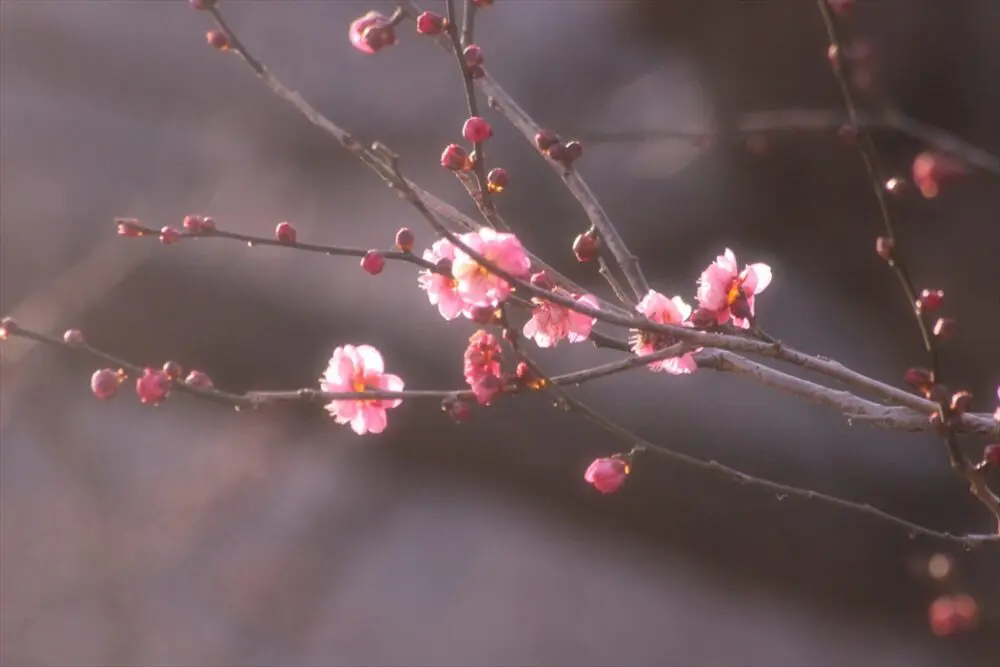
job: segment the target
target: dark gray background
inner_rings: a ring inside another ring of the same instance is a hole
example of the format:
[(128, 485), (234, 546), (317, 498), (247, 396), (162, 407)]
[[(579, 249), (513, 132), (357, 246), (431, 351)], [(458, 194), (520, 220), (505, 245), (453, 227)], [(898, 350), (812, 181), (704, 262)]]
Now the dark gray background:
[[(313, 408), (236, 413), (181, 397), (144, 409), (128, 391), (112, 402), (96, 403), (86, 387), (94, 362), (17, 342), (4, 343), (0, 459), (0, 662), (7, 664), (483, 664), (996, 665), (1000, 649), (1000, 582), (997, 550), (968, 552), (903, 534), (868, 518), (767, 494), (654, 461), (641, 465), (620, 495), (601, 499), (580, 478), (589, 460), (627, 447), (531, 398), (504, 402), (457, 427), (432, 406), (409, 402), (392, 412), (387, 433), (360, 439)], [(443, 321), (417, 289), (412, 268), (391, 264), (375, 279), (349, 261), (213, 241), (170, 248), (113, 237), (112, 217), (132, 214), (158, 227), (204, 211), (230, 229), (268, 235), (278, 220), (294, 221), (301, 240), (387, 247), (400, 224), (414, 227), (421, 247), (433, 240), (418, 217), (348, 155), (264, 88), (241, 62), (204, 46), (209, 20), (177, 0), (4, 0), (0, 3), (1, 309), (31, 327), (57, 332), (79, 325), (94, 344), (142, 364), (176, 359), (234, 390), (310, 386), (337, 344), (371, 342), (413, 389), (461, 386), (461, 346), (473, 327)], [(696, 274), (727, 244), (745, 261), (768, 261), (777, 278), (758, 304), (768, 330), (802, 349), (830, 356), (892, 383), (924, 357), (896, 282), (871, 250), (880, 224), (857, 154), (829, 132), (776, 136), (762, 157), (733, 140), (706, 151), (671, 142), (587, 146), (581, 168), (659, 290), (693, 296)], [(840, 108), (813, 2), (499, 0), (478, 22), (490, 70), (543, 125), (568, 131), (727, 127), (742, 112), (790, 108)], [(744, 380), (705, 373), (683, 379), (637, 372), (591, 385), (579, 393), (648, 439), (758, 474), (863, 501), (941, 529), (985, 532), (990, 520), (949, 470), (938, 440), (849, 426), (835, 414), (772, 393)], [(453, 62), (406, 27), (399, 46), (369, 58), (348, 46), (349, 21), (379, 2), (228, 1), (224, 11), (251, 49), (283, 80), (364, 140), (381, 139), (401, 153), (409, 176), (467, 211), (460, 186), (435, 163), (443, 145), (456, 139), (465, 110)], [(861, 2), (853, 26), (878, 47), (876, 87), (865, 102), (896, 107), (1000, 153), (1000, 4), (978, 0)], [(921, 285), (944, 288), (961, 328), (944, 356), (950, 378), (978, 394), (977, 409), (991, 410), (999, 376), (1000, 187), (995, 176), (976, 174), (932, 202), (912, 197), (896, 204), (905, 246)], [(531, 248), (597, 292), (605, 289), (590, 266), (575, 266), (568, 245), (587, 220), (547, 166), (501, 118), (488, 157), (513, 175), (501, 208)], [(980, 631), (942, 640), (929, 634), (925, 607), (940, 592), (975, 593), (984, 611)], [(552, 372), (611, 360), (615, 355), (582, 344), (537, 355)], [(877, 136), (887, 167), (903, 174), (922, 145), (889, 133)], [(957, 557), (958, 578), (941, 587), (918, 574), (927, 556), (940, 549)], [(976, 456), (984, 442), (963, 443)]]

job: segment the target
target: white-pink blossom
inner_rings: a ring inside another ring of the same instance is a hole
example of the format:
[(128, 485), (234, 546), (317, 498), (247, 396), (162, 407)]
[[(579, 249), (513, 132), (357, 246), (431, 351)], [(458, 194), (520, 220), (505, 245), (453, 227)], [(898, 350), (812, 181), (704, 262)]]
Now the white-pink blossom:
[[(328, 392), (403, 391), (404, 381), (395, 375), (385, 373), (383, 358), (377, 349), (369, 345), (347, 345), (336, 348), (320, 383), (321, 389)], [(332, 400), (325, 408), (339, 425), (350, 423), (351, 428), (360, 435), (367, 433), (381, 433), (387, 425), (386, 410), (401, 405), (401, 399), (379, 399), (367, 400), (347, 399), (343, 400)]]
[[(572, 343), (582, 342), (588, 339), (596, 318), (580, 313), (562, 305), (538, 298), (531, 299), (535, 305), (531, 318), (523, 327), (524, 336), (534, 340), (539, 347), (547, 348), (556, 346), (560, 341), (565, 339)], [(595, 296), (590, 294), (575, 296), (568, 293), (564, 295), (571, 298), (576, 302), (594, 308), (599, 308), (599, 304)]]
[[(479, 264), (475, 259), (456, 247), (454, 251), (452, 274), (458, 282), (457, 292), (468, 303), (475, 306), (493, 307), (504, 301), (511, 291), (511, 286), (504, 280)], [(518, 278), (526, 278), (530, 272), (530, 259), (519, 240), (513, 234), (497, 232), (489, 227), (461, 235), (460, 240), (471, 249), (502, 270)]]
[[(458, 282), (450, 275), (427, 270), (419, 273), (418, 280), (420, 287), (426, 291), (430, 303), (437, 306), (440, 313), (445, 320), (452, 320), (464, 313), (468, 318), (470, 307), (458, 292)], [(447, 266), (453, 264), (455, 257), (455, 246), (447, 239), (442, 239), (435, 242), (432, 247), (424, 251), (422, 258), (439, 266)]]
[[(679, 295), (670, 299), (651, 289), (635, 308), (655, 323), (679, 326), (691, 326), (689, 319), (692, 309)], [(678, 341), (667, 335), (654, 332), (634, 331), (630, 340), (633, 353), (637, 355), (647, 355), (677, 343)], [(649, 370), (660, 371), (678, 375), (694, 373), (698, 368), (691, 351), (680, 356), (651, 362), (648, 366)]]

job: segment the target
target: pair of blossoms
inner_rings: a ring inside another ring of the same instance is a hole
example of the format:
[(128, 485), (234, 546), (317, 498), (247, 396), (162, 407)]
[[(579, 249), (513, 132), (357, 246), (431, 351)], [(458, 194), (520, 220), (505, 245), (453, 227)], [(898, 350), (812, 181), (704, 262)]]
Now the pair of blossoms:
[[(704, 327), (731, 321), (738, 327), (749, 328), (753, 317), (755, 296), (764, 290), (771, 281), (771, 269), (765, 264), (752, 264), (739, 271), (734, 253), (728, 248), (699, 276), (697, 298), (700, 308), (695, 312), (679, 295), (669, 298), (651, 289), (635, 308), (653, 322), (667, 325)], [(481, 323), (490, 322), (498, 306), (508, 299), (513, 288), (447, 239), (440, 239), (422, 254), (424, 259), (436, 265), (436, 271), (422, 270), (418, 283), (446, 321), (463, 316)], [(383, 357), (374, 347), (349, 345), (337, 348), (321, 381), (321, 388), (327, 392), (402, 391), (405, 383), (397, 376), (384, 373)], [(462, 243), (508, 274), (556, 292), (592, 309), (600, 307), (593, 294), (575, 295), (554, 286), (544, 273), (532, 274), (529, 256), (516, 236), (486, 228), (459, 236)], [(523, 335), (543, 348), (553, 347), (565, 339), (574, 344), (589, 339), (596, 318), (545, 300), (534, 297), (531, 317), (523, 328)], [(495, 337), (482, 330), (472, 336), (465, 354), (464, 375), (479, 403), (487, 406), (504, 387), (499, 344)], [(400, 398), (360, 400), (334, 400), (325, 407), (339, 424), (349, 424), (357, 434), (382, 432), (386, 426), (386, 410), (400, 405)], [(650, 362), (649, 369), (679, 375), (694, 373), (698, 367), (691, 351), (677, 357)], [(635, 355), (647, 355), (677, 342), (659, 334), (635, 332), (630, 342)]]

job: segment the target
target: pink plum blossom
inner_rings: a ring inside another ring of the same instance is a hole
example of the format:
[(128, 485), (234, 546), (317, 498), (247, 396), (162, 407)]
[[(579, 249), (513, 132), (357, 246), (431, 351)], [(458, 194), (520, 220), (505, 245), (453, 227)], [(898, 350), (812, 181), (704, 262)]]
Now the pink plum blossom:
[[(691, 326), (689, 319), (692, 309), (681, 297), (677, 296), (670, 299), (651, 289), (635, 308), (655, 323), (680, 326)], [(667, 335), (653, 332), (634, 331), (630, 340), (633, 353), (637, 355), (647, 355), (679, 342)], [(698, 368), (691, 351), (680, 356), (651, 362), (647, 367), (653, 371), (661, 371), (677, 375), (694, 373)]]
[(750, 319), (754, 314), (754, 304), (755, 296), (766, 289), (772, 278), (772, 272), (768, 265), (761, 263), (747, 265), (742, 272), (738, 273), (736, 257), (728, 247), (699, 277), (697, 299), (701, 307), (716, 313), (718, 324), (723, 324), (732, 318), (734, 325), (747, 330), (750, 326)]
[[(511, 290), (511, 286), (499, 276), (491, 273), (474, 259), (460, 249), (454, 248), (453, 275), (458, 282), (457, 292), (470, 305), (493, 307), (506, 299)], [(475, 232), (463, 234), (460, 239), (464, 244), (504, 271), (518, 278), (526, 278), (530, 272), (530, 259), (520, 242), (513, 234), (497, 232), (490, 228), (483, 228)]]
[[(596, 319), (547, 300), (532, 298), (533, 303), (537, 305), (532, 311), (532, 318), (524, 325), (523, 332), (525, 337), (532, 338), (539, 347), (547, 348), (556, 346), (561, 340), (566, 339), (571, 343), (584, 342), (590, 335), (592, 327)], [(595, 308), (600, 307), (595, 295), (587, 294), (576, 296), (565, 292), (565, 295), (572, 298), (575, 302)]]
[[(397, 375), (385, 374), (383, 358), (377, 349), (369, 345), (344, 345), (336, 348), (320, 383), (321, 389), (327, 392), (403, 391), (404, 383)], [(401, 405), (401, 399), (381, 399), (377, 400), (334, 400), (324, 407), (339, 424), (350, 423), (352, 429), (359, 435), (367, 433), (381, 433), (387, 425), (386, 410)]]
[(585, 481), (591, 484), (599, 491), (604, 494), (614, 493), (622, 487), (631, 471), (628, 463), (620, 458), (599, 458), (592, 462), (586, 471), (584, 477)]
[[(468, 318), (470, 307), (458, 292), (458, 281), (451, 276), (427, 270), (421, 272), (418, 278), (419, 285), (427, 293), (430, 303), (437, 306), (440, 313), (445, 320), (452, 320), (464, 313)], [(439, 266), (453, 264), (455, 257), (455, 247), (448, 239), (441, 239), (434, 243), (432, 247), (424, 251), (422, 258)]]
[(471, 336), (463, 357), (464, 365), (464, 376), (479, 403), (483, 405), (490, 405), (494, 397), (502, 392), (504, 388), (501, 359), (502, 352), (499, 342), (494, 335), (484, 330), (479, 330)]

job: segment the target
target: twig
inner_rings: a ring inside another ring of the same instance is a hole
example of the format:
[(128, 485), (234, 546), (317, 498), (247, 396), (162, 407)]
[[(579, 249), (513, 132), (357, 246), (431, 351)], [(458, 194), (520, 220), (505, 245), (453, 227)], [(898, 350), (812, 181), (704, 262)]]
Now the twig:
[[(858, 128), (860, 154), (873, 191), (877, 199), (885, 232), (894, 249), (888, 258), (888, 262), (897, 277), (914, 316), (928, 356), (932, 375), (932, 381), (936, 386), (942, 383), (939, 354), (937, 344), (917, 300), (912, 278), (899, 247), (895, 225), (890, 212), (879, 167), (876, 149), (869, 128), (860, 125), (857, 105), (844, 71), (846, 65), (840, 55), (843, 51), (837, 25), (831, 9), (825, 0), (816, 0), (831, 48), (835, 57), (831, 68), (838, 83), (851, 124)], [(989, 488), (983, 472), (975, 467), (963, 454), (949, 425), (952, 415), (946, 396), (938, 401), (938, 413), (945, 431), (945, 442), (951, 467), (968, 481), (972, 494), (993, 514), (1000, 532), (1000, 498)]]
[[(463, 55), (462, 40), (459, 30), (457, 13), (455, 9), (455, 0), (446, 0), (447, 24), (446, 33), (451, 42), (453, 51), (463, 82), (468, 113), (471, 118), (480, 116), (472, 75)], [(474, 142), (474, 153), (473, 170), (479, 190), (472, 196), (474, 201), (489, 224), (504, 231), (510, 231), (505, 223), (500, 219), (488, 185), (485, 167), (485, 148), (482, 142)], [(466, 3), (465, 18), (469, 19), (469, 3)]]
[(478, 9), (477, 5), (470, 0), (465, 0), (464, 5), (461, 44), (464, 47), (468, 46), (474, 42), (475, 19)]
[[(201, 239), (225, 239), (242, 242), (250, 246), (273, 246), (334, 256), (364, 257), (372, 250), (341, 246), (282, 241), (276, 239), (228, 231), (217, 228), (198, 232), (181, 231), (177, 237), (177, 241)], [(410, 252), (394, 250), (377, 250), (384, 259), (406, 262), (436, 273), (448, 273), (438, 265)], [(141, 237), (160, 237), (161, 231), (147, 226), (134, 219), (116, 219), (116, 223), (126, 224)]]
[[(698, 145), (703, 145), (728, 136), (772, 132), (787, 132), (836, 129), (851, 121), (845, 112), (827, 109), (780, 109), (745, 113), (736, 118), (732, 125), (719, 132), (684, 131), (680, 129), (656, 128), (615, 131), (579, 131), (572, 134), (589, 143), (635, 143), (659, 140), (676, 140)], [(896, 111), (867, 112), (858, 110), (856, 118), (859, 127), (891, 129), (919, 140), (927, 145), (959, 158), (966, 163), (992, 173), (1000, 175), (1000, 158), (941, 129), (914, 119)]]

